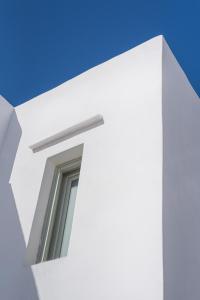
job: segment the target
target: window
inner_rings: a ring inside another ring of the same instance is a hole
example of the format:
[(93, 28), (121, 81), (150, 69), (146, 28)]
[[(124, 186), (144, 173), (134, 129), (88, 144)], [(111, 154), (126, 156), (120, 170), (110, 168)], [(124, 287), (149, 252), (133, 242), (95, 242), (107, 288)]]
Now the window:
[(78, 185), (80, 170), (81, 159), (77, 159), (70, 162), (57, 167), (56, 168), (52, 185), (49, 201), (47, 207), (46, 214), (44, 222), (43, 227), (39, 249), (37, 257), (37, 262), (45, 261), (50, 260), (67, 255), (71, 231), (75, 203)]

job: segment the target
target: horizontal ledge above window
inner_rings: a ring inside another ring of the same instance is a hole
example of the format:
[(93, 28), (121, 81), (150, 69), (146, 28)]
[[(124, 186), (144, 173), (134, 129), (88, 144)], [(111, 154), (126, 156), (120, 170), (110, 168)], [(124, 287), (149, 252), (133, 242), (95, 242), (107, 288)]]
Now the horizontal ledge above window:
[(34, 153), (42, 150), (49, 147), (80, 134), (91, 129), (99, 126), (103, 124), (104, 124), (103, 116), (101, 115), (97, 115), (93, 117), (67, 128), (67, 129), (61, 131), (38, 142), (30, 146), (30, 148)]

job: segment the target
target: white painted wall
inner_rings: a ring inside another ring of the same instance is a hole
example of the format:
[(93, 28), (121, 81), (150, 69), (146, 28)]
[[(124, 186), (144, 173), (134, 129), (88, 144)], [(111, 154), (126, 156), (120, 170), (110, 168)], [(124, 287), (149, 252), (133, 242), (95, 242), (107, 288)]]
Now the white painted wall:
[(13, 111), (13, 107), (0, 95), (0, 149), (1, 149), (3, 142), (4, 138), (8, 125), (11, 115)]
[[(198, 259), (199, 244), (193, 245), (195, 238), (188, 238), (195, 232), (197, 236), (198, 209), (194, 219), (196, 223), (191, 225), (189, 221), (185, 223), (184, 207), (189, 207), (194, 215), (199, 196), (197, 184), (200, 166), (195, 169), (192, 149), (195, 145), (195, 159), (199, 159), (198, 154), (198, 129), (199, 109), (196, 96), (192, 91), (167, 48), (161, 35), (97, 67), (26, 103), (17, 107), (11, 121), (2, 152), (4, 165), (7, 175), (0, 182), (3, 193), (4, 205), (0, 211), (0, 236), (4, 237), (5, 243), (0, 249), (0, 264), (5, 272), (5, 281), (0, 282), (0, 292), (5, 300), (25, 300), (29, 299), (42, 300), (84, 300), (88, 299), (103, 300), (144, 300), (183, 299), (197, 300), (200, 295), (197, 284), (192, 284), (191, 278), (189, 291), (195, 290), (194, 296), (181, 296), (185, 290), (181, 288), (188, 276), (192, 276), (191, 253), (195, 255), (195, 264)], [(54, 168), (56, 164), (75, 157), (83, 153), (80, 179), (68, 256), (63, 258), (31, 266), (36, 253)], [(34, 153), (29, 147), (35, 144), (89, 119), (97, 115), (103, 115), (104, 124), (67, 139)], [(177, 201), (175, 214), (171, 213), (174, 209), (171, 199), (177, 200), (176, 195), (185, 183), (182, 172), (187, 170), (194, 180), (183, 192), (191, 194), (195, 183), (195, 196), (192, 201), (193, 209), (188, 203), (179, 210)], [(177, 186), (174, 181), (169, 180), (177, 169), (170, 164), (182, 156), (185, 166), (176, 176), (176, 180), (182, 180), (181, 186)], [(180, 239), (180, 226), (178, 232), (171, 225), (171, 221), (176, 226), (177, 215), (187, 234), (187, 238)], [(186, 248), (182, 251), (175, 242), (178, 237), (182, 248), (190, 242), (195, 250), (191, 252)], [(198, 266), (193, 274), (198, 275)], [(183, 264), (184, 268), (179, 268), (178, 263)], [(176, 261), (181, 250), (183, 254)], [(184, 98), (184, 106), (179, 107)], [(190, 267), (190, 275), (185, 274)], [(189, 113), (187, 120), (186, 108)], [(177, 123), (177, 117), (182, 121)]]
[(187, 300), (195, 300), (200, 299), (200, 286), (199, 282), (200, 274), (200, 177), (200, 100), (192, 88), (185, 75), (178, 64), (166, 43), (164, 41), (163, 48), (163, 147), (164, 151), (163, 156), (163, 206), (164, 260), (164, 288), (166, 300), (176, 299)]
[(21, 134), (21, 128), (14, 111), (12, 113), (12, 107), (3, 100), (3, 105), (0, 101), (0, 108), (2, 116), (0, 129), (3, 139), (0, 151), (0, 236), (1, 240), (0, 249), (0, 299), (11, 300), (39, 300), (32, 272), (30, 266), (24, 266), (24, 258), (26, 254), (26, 247), (17, 210), (15, 201), (16, 199), (10, 184), (10, 178)]
[[(162, 38), (158, 37), (132, 50), (117, 57), (16, 108), (17, 117), (22, 129), (22, 134), (11, 177), (11, 184), (26, 245), (28, 244), (31, 229), (47, 158), (78, 145), (84, 144), (81, 174), (68, 256), (60, 259), (32, 266), (40, 300), (116, 299), (161, 300), (163, 291), (162, 268), (162, 109), (161, 97)], [(31, 152), (29, 146), (56, 133), (99, 114), (103, 115), (105, 124), (36, 153)]]

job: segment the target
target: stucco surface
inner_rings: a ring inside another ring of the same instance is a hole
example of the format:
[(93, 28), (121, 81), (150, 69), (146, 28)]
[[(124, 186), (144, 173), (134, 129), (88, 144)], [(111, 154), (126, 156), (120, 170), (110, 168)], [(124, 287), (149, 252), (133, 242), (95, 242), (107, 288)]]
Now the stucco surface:
[[(199, 225), (199, 180), (200, 168), (198, 131), (200, 119), (200, 111), (198, 99), (162, 37), (159, 36), (94, 68), (71, 80), (17, 107), (9, 120), (10, 107), (3, 116), (0, 134), (1, 153), (0, 158), (1, 169), (0, 176), (1, 201), (0, 218), (0, 235), (4, 242), (0, 250), (0, 263), (4, 271), (4, 280), (0, 282), (0, 292), (4, 300), (67, 300), (103, 300), (164, 300), (197, 300), (200, 296), (200, 291), (198, 286), (200, 245), (198, 235)], [(81, 171), (68, 255), (62, 258), (34, 265), (55, 166), (82, 155)], [(102, 116), (101, 126), (95, 126), (54, 142), (51, 138), (60, 136), (74, 128), (79, 128), (79, 124), (87, 124), (87, 120), (92, 120), (96, 116)], [(50, 139), (51, 143), (35, 152), (30, 148)], [(0, 107), (5, 107), (5, 103), (0, 102)]]
[[(46, 160), (59, 153), (79, 145), (84, 144), (80, 179), (68, 256), (64, 258), (32, 266), (33, 273), (41, 300), (87, 299), (138, 299), (161, 300), (163, 291), (162, 268), (162, 105), (161, 101), (162, 93), (161, 79), (162, 59), (162, 37), (157, 37), (115, 58), (16, 108), (17, 117), (22, 129), (22, 134), (11, 177), (11, 184), (26, 245), (28, 243), (41, 186)], [(34, 154), (29, 147), (40, 140), (99, 114), (103, 116), (105, 124), (38, 152)]]
[(0, 94), (0, 151), (3, 144), (4, 138), (8, 127), (9, 121), (13, 111), (14, 111), (14, 109)]
[(163, 229), (164, 263), (164, 282), (165, 300), (177, 299), (186, 300), (198, 300), (200, 297), (200, 287), (199, 283), (200, 273), (200, 240), (199, 236), (200, 220), (200, 136), (199, 132), (200, 124), (200, 101), (177, 62), (165, 41), (163, 44), (163, 151)]

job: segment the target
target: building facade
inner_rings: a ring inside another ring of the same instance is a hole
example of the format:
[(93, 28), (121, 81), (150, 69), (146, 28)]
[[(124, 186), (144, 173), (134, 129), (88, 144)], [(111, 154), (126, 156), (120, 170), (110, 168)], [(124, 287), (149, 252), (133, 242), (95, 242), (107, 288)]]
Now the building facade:
[(200, 103), (198, 98), (162, 36), (158, 36), (133, 49), (114, 58), (47, 92), (25, 103), (14, 108), (4, 99), (0, 99), (0, 233), (1, 240), (0, 255), (0, 299), (5, 300), (145, 300), (200, 300), (200, 239), (199, 235), (200, 221)]

